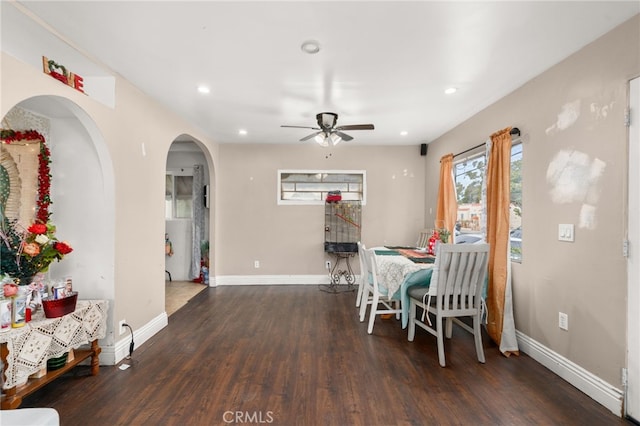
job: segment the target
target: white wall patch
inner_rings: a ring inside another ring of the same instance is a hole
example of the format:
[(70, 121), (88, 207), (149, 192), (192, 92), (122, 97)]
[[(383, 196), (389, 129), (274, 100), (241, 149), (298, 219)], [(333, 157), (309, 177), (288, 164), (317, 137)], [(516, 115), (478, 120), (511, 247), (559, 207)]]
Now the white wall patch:
[(552, 202), (559, 204), (576, 202), (582, 204), (578, 224), (579, 228), (595, 229), (597, 224), (596, 209), (600, 194), (600, 180), (606, 168), (606, 163), (598, 158), (592, 159), (586, 154), (578, 151), (568, 150), (562, 150), (557, 153), (548, 166), (546, 177), (548, 183), (551, 187), (550, 194)]
[(590, 204), (595, 205), (598, 203), (600, 194), (600, 187), (598, 183), (600, 179), (603, 174), (606, 167), (606, 163), (600, 159), (596, 158), (591, 163), (589, 173), (589, 185), (587, 195), (584, 201)]
[(614, 107), (615, 102), (611, 102), (608, 104), (603, 104), (603, 105), (593, 102), (590, 106), (591, 115), (595, 120), (606, 119), (610, 112), (612, 112)]
[(561, 112), (558, 114), (556, 123), (546, 129), (546, 133), (549, 135), (566, 129), (573, 125), (577, 120), (579, 118), (580, 114), (581, 101), (579, 99), (572, 102), (566, 104), (562, 106)]
[(583, 204), (581, 209), (580, 214), (578, 225), (581, 229), (582, 228), (590, 230), (595, 230), (597, 225), (596, 214), (596, 210), (595, 206), (587, 204)]
[(566, 150), (560, 150), (550, 163), (548, 167), (546, 178), (551, 187), (550, 193), (552, 201), (558, 204), (574, 202), (581, 202), (585, 199), (589, 185), (590, 163), (588, 155), (582, 152)]

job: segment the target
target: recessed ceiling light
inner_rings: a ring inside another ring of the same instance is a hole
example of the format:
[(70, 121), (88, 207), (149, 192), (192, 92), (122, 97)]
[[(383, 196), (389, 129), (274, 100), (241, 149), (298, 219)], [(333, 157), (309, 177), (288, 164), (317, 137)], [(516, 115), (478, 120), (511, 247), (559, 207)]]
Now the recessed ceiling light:
[(409, 134), (408, 133), (407, 131), (401, 131), (400, 134), (401, 136), (405, 136)]
[(309, 54), (315, 54), (319, 52), (320, 50), (320, 46), (318, 42), (318, 41), (313, 40), (309, 40), (302, 43), (301, 48), (302, 51)]
[(197, 89), (199, 93), (204, 94), (209, 94), (210, 92), (210, 88), (206, 86), (201, 85), (200, 87), (199, 85)]
[(452, 94), (457, 92), (457, 88), (453, 87), (452, 87), (445, 89), (444, 93), (447, 94)]
[(238, 134), (243, 136), (246, 135), (247, 135), (247, 130), (243, 129), (240, 129), (238, 132)]

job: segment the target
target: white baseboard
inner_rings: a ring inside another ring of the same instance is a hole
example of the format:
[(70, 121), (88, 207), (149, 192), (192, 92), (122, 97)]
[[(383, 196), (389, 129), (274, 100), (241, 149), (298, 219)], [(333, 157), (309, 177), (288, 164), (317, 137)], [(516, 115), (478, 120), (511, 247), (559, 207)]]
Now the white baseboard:
[[(128, 332), (123, 338), (116, 342), (114, 346), (110, 346), (102, 347), (100, 358), (100, 365), (115, 365), (129, 355), (129, 348), (131, 340), (131, 336)], [(168, 325), (168, 315), (164, 311), (141, 328), (134, 330), (133, 335), (135, 344), (134, 351), (144, 344), (149, 339)]]
[(526, 335), (516, 330), (516, 335), (519, 347), (522, 351), (541, 364), (568, 382), (606, 408), (617, 416), (623, 416), (623, 391), (606, 382), (598, 377), (564, 357), (558, 354)]

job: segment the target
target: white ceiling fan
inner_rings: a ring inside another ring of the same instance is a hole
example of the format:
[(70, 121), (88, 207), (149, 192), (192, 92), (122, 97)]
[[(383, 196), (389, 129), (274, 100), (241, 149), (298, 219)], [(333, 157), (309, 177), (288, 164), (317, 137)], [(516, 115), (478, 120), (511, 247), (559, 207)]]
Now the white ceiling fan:
[(329, 146), (330, 143), (335, 146), (342, 140), (349, 141), (354, 138), (342, 131), (359, 130), (374, 130), (374, 124), (362, 124), (352, 125), (336, 126), (338, 116), (336, 113), (328, 112), (323, 112), (316, 115), (317, 122), (319, 127), (300, 126), (288, 125), (283, 125), (280, 127), (295, 128), (300, 128), (316, 130), (317, 131), (299, 140), (302, 141), (306, 141), (313, 138), (317, 143), (324, 147)]

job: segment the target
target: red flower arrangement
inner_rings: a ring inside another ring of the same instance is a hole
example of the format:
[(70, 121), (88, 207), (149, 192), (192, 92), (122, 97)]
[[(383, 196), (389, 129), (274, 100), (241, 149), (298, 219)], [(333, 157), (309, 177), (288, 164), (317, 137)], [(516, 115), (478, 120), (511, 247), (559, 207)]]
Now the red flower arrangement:
[(55, 235), (56, 227), (52, 224), (34, 223), (25, 230), (17, 221), (5, 218), (0, 229), (0, 264), (2, 272), (14, 278), (25, 278), (34, 276), (38, 273), (47, 271), (50, 264), (55, 260), (60, 260), (66, 255), (74, 251), (68, 243), (57, 240)]

